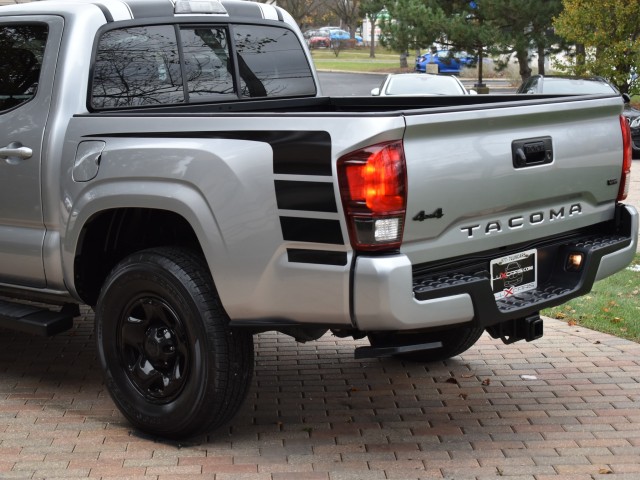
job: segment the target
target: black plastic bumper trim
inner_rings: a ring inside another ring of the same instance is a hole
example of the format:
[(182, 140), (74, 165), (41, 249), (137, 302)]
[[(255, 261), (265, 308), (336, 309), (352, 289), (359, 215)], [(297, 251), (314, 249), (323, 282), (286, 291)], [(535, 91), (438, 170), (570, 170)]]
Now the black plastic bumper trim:
[[(588, 234), (568, 240), (564, 239), (550, 245), (547, 240), (540, 249), (538, 286), (536, 289), (521, 293), (496, 301), (493, 294), (490, 283), (489, 261), (479, 267), (476, 259), (473, 269), (458, 268), (429, 275), (423, 268), (420, 274), (414, 276), (413, 289), (415, 298), (420, 301), (468, 293), (475, 309), (474, 326), (486, 327), (510, 320), (527, 317), (543, 309), (559, 305), (571, 299), (588, 293), (592, 288), (602, 258), (606, 255), (620, 250), (631, 244), (631, 238), (628, 234), (630, 221), (627, 212), (623, 209), (616, 233), (606, 234)], [(570, 272), (565, 269), (565, 257), (570, 252), (582, 252), (584, 256), (584, 267), (578, 272)]]

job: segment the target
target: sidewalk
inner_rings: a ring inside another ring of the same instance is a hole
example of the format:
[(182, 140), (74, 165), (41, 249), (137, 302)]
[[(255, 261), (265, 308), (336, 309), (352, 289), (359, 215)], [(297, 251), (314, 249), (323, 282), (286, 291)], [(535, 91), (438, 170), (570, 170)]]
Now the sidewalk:
[(0, 479), (35, 479), (80, 478), (109, 479), (314, 480), (445, 479), (579, 480), (640, 478), (640, 344), (546, 319), (544, 338), (531, 343), (521, 342), (508, 346), (484, 336), (472, 349), (455, 359), (426, 366), (394, 360), (354, 360), (353, 346), (365, 344), (327, 335), (317, 342), (299, 344), (282, 334), (268, 333), (256, 336), (256, 374), (248, 400), (232, 424), (215, 435), (181, 443), (164, 441), (136, 433), (115, 409), (102, 384), (96, 358), (91, 315), (87, 314), (71, 332), (47, 339), (2, 330), (0, 337)]

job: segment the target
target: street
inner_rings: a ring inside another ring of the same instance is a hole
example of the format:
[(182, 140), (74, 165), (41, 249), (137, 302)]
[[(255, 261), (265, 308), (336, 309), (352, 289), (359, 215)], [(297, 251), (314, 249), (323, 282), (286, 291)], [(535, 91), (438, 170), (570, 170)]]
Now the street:
[[(373, 88), (379, 87), (387, 74), (372, 74), (336, 72), (321, 72), (318, 73), (322, 89), (324, 95), (329, 96), (370, 96)], [(511, 85), (509, 81), (502, 79), (485, 79), (484, 82), (489, 89), (491, 94), (510, 94), (515, 93), (516, 87)], [(467, 89), (473, 89), (477, 79), (469, 78), (459, 78)]]

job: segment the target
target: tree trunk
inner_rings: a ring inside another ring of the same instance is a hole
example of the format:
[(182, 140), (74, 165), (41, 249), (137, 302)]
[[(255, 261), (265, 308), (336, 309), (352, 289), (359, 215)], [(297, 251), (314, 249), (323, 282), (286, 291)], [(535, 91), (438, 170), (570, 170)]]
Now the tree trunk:
[(518, 50), (516, 53), (516, 57), (518, 61), (519, 65), (519, 73), (521, 77), (522, 82), (525, 82), (531, 75), (532, 71), (529, 65), (529, 59), (527, 50)]
[(537, 63), (538, 61), (538, 74), (543, 75), (545, 75), (545, 48), (544, 44), (540, 43), (538, 46), (537, 52), (538, 58)]
[(478, 82), (476, 86), (480, 88), (484, 87), (483, 80), (483, 75), (484, 51), (484, 47), (480, 46), (478, 50)]
[(576, 64), (582, 66), (586, 65), (585, 64), (586, 58), (585, 45), (580, 43), (576, 45)]
[(408, 54), (406, 51), (400, 54), (400, 68), (408, 68), (408, 64), (407, 60)]
[(375, 26), (377, 18), (377, 14), (376, 16), (372, 16), (368, 19), (370, 19), (370, 30), (371, 28), (370, 37), (370, 50), (369, 57), (371, 58), (375, 58)]

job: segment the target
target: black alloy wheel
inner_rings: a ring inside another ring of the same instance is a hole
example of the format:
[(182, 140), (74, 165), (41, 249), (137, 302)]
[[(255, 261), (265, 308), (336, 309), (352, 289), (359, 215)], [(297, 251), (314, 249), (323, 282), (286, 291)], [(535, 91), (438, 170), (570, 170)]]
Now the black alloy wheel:
[(150, 434), (176, 439), (192, 437), (213, 431), (229, 421), (241, 407), (251, 382), (253, 370), (253, 341), (250, 333), (229, 327), (229, 319), (220, 302), (204, 258), (185, 249), (167, 247), (147, 250), (132, 254), (116, 265), (105, 281), (96, 308), (96, 334), (99, 358), (104, 371), (106, 386), (117, 407), (134, 426)]

